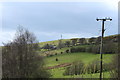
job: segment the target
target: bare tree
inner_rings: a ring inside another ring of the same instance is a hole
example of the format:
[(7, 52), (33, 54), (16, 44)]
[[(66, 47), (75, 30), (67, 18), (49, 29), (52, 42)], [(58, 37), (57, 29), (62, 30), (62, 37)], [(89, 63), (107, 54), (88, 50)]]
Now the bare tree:
[(6, 44), (4, 44), (4, 46), (2, 50), (2, 65), (3, 73), (2, 77), (5, 78), (40, 78), (49, 77), (49, 73), (44, 69), (43, 65), (44, 65), (43, 61), (43, 57), (39, 56), (37, 52), (37, 51), (39, 48), (38, 43), (35, 36), (34, 35), (34, 34), (25, 29), (21, 27), (19, 27), (14, 40), (13, 41)]

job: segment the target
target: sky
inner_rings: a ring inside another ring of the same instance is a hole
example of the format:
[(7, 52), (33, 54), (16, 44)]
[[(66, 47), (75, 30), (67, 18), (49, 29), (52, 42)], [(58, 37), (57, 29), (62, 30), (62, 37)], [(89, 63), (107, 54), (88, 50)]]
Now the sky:
[(96, 37), (101, 35), (101, 21), (96, 21), (96, 18), (112, 17), (112, 21), (106, 21), (105, 23), (105, 27), (106, 31), (105, 32), (105, 36), (111, 35), (118, 34), (118, 4), (117, 0), (105, 0), (100, 2), (95, 1), (77, 2), (33, 2), (0, 2), (0, 25), (3, 27), (0, 27), (0, 44), (1, 46), (3, 41), (5, 43), (12, 40), (13, 40), (17, 29), (19, 25), (22, 26), (35, 34), (39, 42), (49, 41), (54, 40), (59, 40), (62, 34), (63, 38), (64, 39), (77, 38), (81, 38), (86, 37), (84, 38)]

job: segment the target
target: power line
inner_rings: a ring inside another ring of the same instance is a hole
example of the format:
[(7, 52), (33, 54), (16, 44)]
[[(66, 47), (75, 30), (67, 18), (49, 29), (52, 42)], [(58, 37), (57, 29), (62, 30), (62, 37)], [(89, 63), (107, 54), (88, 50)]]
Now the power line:
[(99, 18), (95, 19), (98, 21), (102, 21), (102, 31), (101, 42), (100, 55), (101, 53), (100, 58), (100, 80), (102, 80), (102, 60), (103, 48), (103, 39), (105, 30), (104, 27), (104, 22), (108, 20), (112, 21), (111, 20), (113, 19), (109, 18), (106, 17), (105, 19), (97, 19)]

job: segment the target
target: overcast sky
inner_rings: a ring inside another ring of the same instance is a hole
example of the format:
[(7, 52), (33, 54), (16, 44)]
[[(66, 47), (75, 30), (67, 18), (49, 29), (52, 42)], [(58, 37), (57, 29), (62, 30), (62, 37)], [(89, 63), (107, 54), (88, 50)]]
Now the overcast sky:
[(2, 26), (0, 29), (0, 46), (2, 42), (6, 42), (12, 40), (16, 31), (17, 27), (20, 25), (26, 28), (35, 34), (40, 42), (47, 41), (56, 40), (60, 39), (61, 33), (63, 37), (63, 39), (73, 38), (80, 37), (78, 38), (85, 37), (93, 37), (100, 36), (101, 30), (101, 21), (96, 21), (96, 18), (110, 17), (114, 20), (110, 21), (106, 21), (105, 24), (105, 29), (106, 29), (105, 33), (106, 37), (108, 35), (113, 35), (118, 33), (118, 10), (117, 3), (113, 2), (114, 0), (107, 0), (104, 2), (5, 2), (0, 4), (0, 9), (2, 13), (0, 13), (1, 16), (2, 14), (2, 19), (0, 15), (0, 21), (3, 21), (0, 24)]

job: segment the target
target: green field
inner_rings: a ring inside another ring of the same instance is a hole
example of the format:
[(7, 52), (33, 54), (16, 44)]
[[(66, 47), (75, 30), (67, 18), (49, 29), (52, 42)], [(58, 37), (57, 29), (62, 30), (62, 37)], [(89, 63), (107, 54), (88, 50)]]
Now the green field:
[[(94, 60), (99, 60), (100, 56), (100, 54), (87, 53), (81, 52), (79, 53), (66, 53), (57, 55), (50, 57), (46, 57), (45, 60), (46, 67), (54, 66), (59, 65), (65, 63), (70, 63), (78, 61), (83, 61), (86, 65)], [(88, 74), (80, 75), (68, 76), (64, 76), (63, 74), (65, 70), (66, 67), (58, 67), (60, 68), (51, 69), (49, 70), (52, 75), (52, 78), (72, 78), (72, 77), (76, 78), (80, 77), (87, 78), (91, 78), (91, 76), (95, 78), (98, 78), (99, 77), (99, 73), (93, 74)], [(114, 55), (115, 54), (103, 54), (103, 61), (107, 63), (111, 62), (111, 60)], [(110, 76), (109, 72), (104, 72), (104, 76), (105, 78), (109, 78)], [(54, 60), (57, 58), (58, 58), (58, 61)]]
[[(85, 68), (87, 66), (94, 61), (100, 61), (100, 54), (90, 53), (86, 51), (87, 52), (82, 52), (82, 51), (74, 53), (66, 53), (66, 50), (73, 48), (85, 48), (89, 47), (93, 46), (91, 47), (96, 47), (96, 45), (92, 44), (86, 44), (84, 45), (80, 45), (68, 47), (67, 46), (63, 48), (60, 49), (58, 48), (54, 50), (51, 50), (43, 49), (40, 51), (40, 55), (44, 56), (45, 68), (49, 69), (47, 70), (52, 74), (52, 78), (99, 78), (99, 73), (89, 74), (88, 73), (80, 75), (64, 76), (63, 73), (65, 72), (66, 68), (66, 66), (60, 66), (66, 64), (70, 64), (70, 65), (74, 63), (74, 62), (78, 62), (81, 61), (85, 64)], [(103, 54), (103, 63), (108, 63), (112, 62), (113, 58), (113, 56), (116, 54)], [(39, 44), (41, 47), (45, 45), (46, 44), (50, 44), (55, 45), (57, 46), (59, 42), (59, 40), (53, 40), (55, 41), (42, 42)], [(109, 70), (104, 72), (103, 73), (104, 78), (108, 78), (112, 77), (110, 76), (110, 72)], [(69, 39), (62, 39), (62, 43), (65, 43), (67, 41), (72, 41)], [(105, 39), (112, 38), (117, 35), (112, 35), (114, 36), (106, 36)], [(57, 61), (56, 62), (56, 57), (59, 60)], [(110, 48), (109, 52), (111, 50)], [(109, 67), (108, 64), (107, 66)], [(87, 37), (86, 39), (88, 39)], [(62, 51), (62, 55), (61, 53)]]
[[(88, 63), (92, 61), (100, 58), (100, 54), (86, 53), (80, 52), (82, 53), (69, 53), (61, 54), (50, 57), (46, 57), (45, 60), (46, 66), (53, 66), (64, 63), (70, 63), (78, 61), (82, 61), (87, 64)], [(103, 54), (103, 58), (105, 62), (110, 62), (112, 57), (114, 54), (110, 55), (112, 54)], [(55, 61), (55, 60), (57, 57), (59, 61)]]

